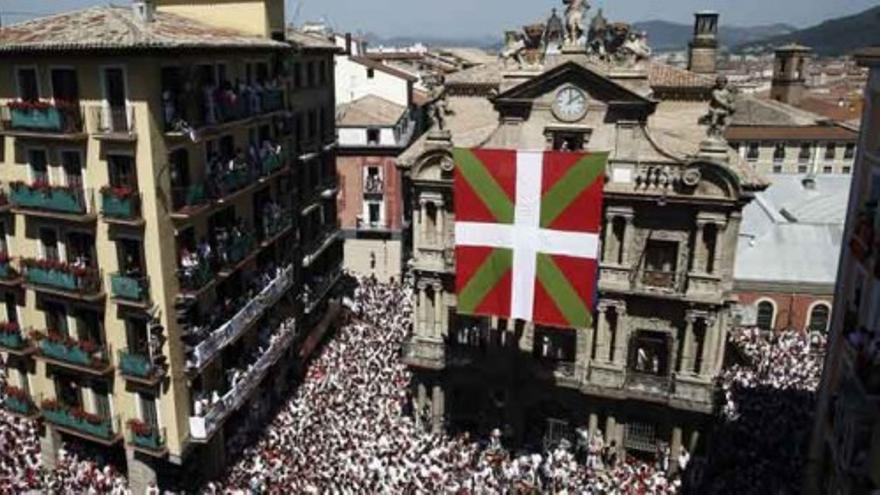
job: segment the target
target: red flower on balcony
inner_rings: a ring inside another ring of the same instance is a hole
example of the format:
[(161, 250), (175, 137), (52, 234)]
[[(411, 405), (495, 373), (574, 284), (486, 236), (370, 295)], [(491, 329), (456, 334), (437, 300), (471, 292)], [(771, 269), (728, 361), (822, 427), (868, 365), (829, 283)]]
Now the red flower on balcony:
[(53, 106), (50, 102), (42, 101), (16, 101), (8, 103), (8, 107), (13, 110), (32, 111), (44, 111), (49, 109)]
[(134, 189), (128, 186), (103, 186), (99, 191), (105, 196), (111, 196), (117, 199), (128, 199), (135, 193)]
[(2, 322), (0, 325), (0, 334), (20, 334), (20, 325), (16, 322)]
[(3, 393), (7, 396), (18, 400), (24, 403), (30, 403), (30, 398), (26, 392), (20, 388), (8, 385), (6, 385), (3, 390)]
[(152, 433), (152, 426), (140, 420), (136, 419), (130, 419), (128, 422), (129, 429), (136, 435), (140, 437), (149, 437)]
[(46, 399), (41, 402), (41, 407), (43, 410), (52, 411), (58, 410), (62, 408), (60, 403), (56, 400), (52, 399)]
[(69, 186), (57, 185), (52, 185), (45, 179), (40, 179), (28, 184), (22, 181), (13, 181), (9, 183), (11, 189), (16, 190), (26, 188), (32, 191), (37, 191), (44, 194), (50, 194), (54, 192), (62, 192), (70, 194), (74, 194), (74, 188)]
[(44, 259), (24, 258), (22, 261), (22, 265), (26, 268), (34, 268), (51, 271), (59, 271), (72, 274), (78, 277), (83, 277), (90, 274), (90, 269), (73, 265), (59, 260)]

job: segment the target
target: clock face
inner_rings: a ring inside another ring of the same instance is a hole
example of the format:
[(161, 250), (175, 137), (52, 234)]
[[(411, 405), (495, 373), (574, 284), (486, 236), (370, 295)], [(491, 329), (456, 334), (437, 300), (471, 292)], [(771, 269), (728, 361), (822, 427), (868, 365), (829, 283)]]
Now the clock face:
[(556, 117), (564, 121), (575, 121), (580, 119), (586, 114), (587, 108), (587, 97), (585, 93), (579, 89), (574, 87), (567, 87), (562, 89), (558, 92), (554, 101), (553, 108)]

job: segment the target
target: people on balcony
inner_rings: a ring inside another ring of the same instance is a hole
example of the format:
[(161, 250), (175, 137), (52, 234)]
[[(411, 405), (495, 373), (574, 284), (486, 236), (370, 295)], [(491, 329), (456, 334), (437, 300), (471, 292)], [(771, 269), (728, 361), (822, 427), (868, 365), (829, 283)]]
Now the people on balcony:
[[(278, 103), (267, 103), (269, 95), (281, 91), (283, 83), (279, 80), (247, 83), (240, 80), (231, 81), (223, 80), (216, 84), (211, 83), (202, 85), (195, 97), (200, 103), (202, 113), (201, 120), (196, 126), (206, 125), (210, 126), (258, 115), (280, 109)], [(180, 94), (170, 89), (166, 89), (162, 92), (163, 110), (166, 125), (172, 128), (184, 117), (183, 106), (187, 100), (186, 95)]]

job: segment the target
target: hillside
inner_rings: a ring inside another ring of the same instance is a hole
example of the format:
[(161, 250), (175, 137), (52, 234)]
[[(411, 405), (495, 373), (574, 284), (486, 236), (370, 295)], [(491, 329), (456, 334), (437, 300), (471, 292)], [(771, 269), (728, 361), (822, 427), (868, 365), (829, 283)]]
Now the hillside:
[(768, 37), (757, 42), (748, 42), (736, 47), (735, 52), (764, 52), (788, 43), (797, 43), (811, 47), (817, 54), (827, 56), (846, 55), (861, 47), (880, 45), (880, 6), (878, 6), (854, 15), (828, 20), (811, 27), (786, 34)]
[[(649, 42), (655, 51), (670, 51), (685, 50), (693, 34), (693, 26), (689, 25), (657, 20), (633, 23), (635, 28), (648, 33)], [(725, 26), (722, 21), (719, 32), (719, 38), (722, 45), (728, 47), (737, 46), (749, 42), (796, 31), (795, 27), (781, 23), (748, 27), (734, 26)]]

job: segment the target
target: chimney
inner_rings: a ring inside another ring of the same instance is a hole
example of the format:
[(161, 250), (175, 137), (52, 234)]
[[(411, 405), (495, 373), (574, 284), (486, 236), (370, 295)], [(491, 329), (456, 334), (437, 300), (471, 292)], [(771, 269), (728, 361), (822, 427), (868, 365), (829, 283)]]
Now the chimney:
[(802, 98), (806, 88), (806, 75), (807, 61), (811, 52), (809, 47), (796, 44), (791, 44), (778, 48), (775, 52), (774, 68), (770, 96), (774, 100), (793, 105), (797, 104)]
[(688, 70), (697, 73), (710, 75), (716, 73), (716, 61), (718, 49), (718, 25), (719, 15), (717, 12), (705, 11), (695, 13), (694, 37), (689, 44)]
[(345, 33), (345, 50), (347, 55), (351, 56), (352, 54), (352, 36), (350, 32)]
[(151, 23), (154, 19), (155, 9), (155, 5), (153, 0), (132, 0), (132, 6), (134, 13), (134, 18), (143, 24)]

